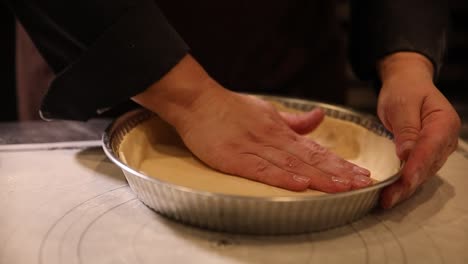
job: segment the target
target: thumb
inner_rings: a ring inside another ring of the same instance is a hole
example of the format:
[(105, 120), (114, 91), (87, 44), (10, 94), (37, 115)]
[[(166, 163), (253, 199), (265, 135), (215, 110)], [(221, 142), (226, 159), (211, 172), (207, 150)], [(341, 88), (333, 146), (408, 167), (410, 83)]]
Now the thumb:
[(407, 160), (410, 152), (414, 147), (420, 135), (421, 125), (420, 111), (421, 111), (419, 104), (412, 103), (406, 98), (401, 97), (396, 99), (392, 105), (387, 105), (387, 106), (383, 115), (383, 121), (387, 127), (394, 135), (397, 155), (402, 160)]
[(306, 113), (300, 113), (280, 112), (280, 114), (287, 125), (297, 133), (300, 134), (306, 134), (314, 130), (322, 121), (325, 115), (322, 109), (316, 108), (311, 111)]

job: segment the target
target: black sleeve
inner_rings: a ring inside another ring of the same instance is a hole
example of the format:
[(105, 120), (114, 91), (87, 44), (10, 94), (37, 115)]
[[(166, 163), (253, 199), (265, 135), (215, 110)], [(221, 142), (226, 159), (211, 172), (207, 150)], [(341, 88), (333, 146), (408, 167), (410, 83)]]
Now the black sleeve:
[(427, 57), (434, 65), (434, 75), (436, 79), (440, 70), (446, 48), (446, 41), (448, 29), (448, 8), (447, 1), (437, 0), (353, 0), (351, 6), (351, 25), (350, 58), (355, 72), (360, 79), (367, 80), (378, 80), (376, 69), (376, 64), (378, 60), (389, 54), (400, 51), (408, 51), (417, 52)]
[(55, 118), (85, 120), (95, 115), (99, 111), (113, 106), (140, 92), (159, 79), (173, 67), (188, 52), (188, 47), (174, 29), (170, 26), (153, 0), (86, 0), (74, 1), (52, 0), (6, 0), (7, 4), (27, 31), (35, 44), (56, 75), (43, 101), (41, 112), (42, 116), (47, 119)]

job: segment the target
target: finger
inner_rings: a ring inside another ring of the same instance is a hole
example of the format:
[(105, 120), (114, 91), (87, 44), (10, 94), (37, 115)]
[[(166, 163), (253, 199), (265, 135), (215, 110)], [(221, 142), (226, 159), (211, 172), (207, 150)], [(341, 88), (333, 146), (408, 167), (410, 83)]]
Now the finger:
[(448, 159), (448, 158), (454, 151), (458, 145), (458, 139), (459, 138), (455, 137), (451, 140), (449, 139), (445, 141), (450, 141), (450, 143), (444, 144), (444, 140), (441, 143), (443, 150), (441, 150), (438, 154), (434, 155), (434, 160), (433, 158), (432, 164), (429, 168), (428, 172), (421, 180), (421, 184), (428, 180), (429, 177), (436, 175), (439, 170), (441, 169)]
[(372, 180), (369, 177), (371, 173), (367, 170), (349, 162), (337, 156), (322, 146), (311, 140), (303, 137), (300, 141), (285, 144), (285, 151), (298, 158), (305, 163), (327, 175), (330, 175), (339, 178), (345, 178), (351, 181), (352, 189), (360, 188), (368, 186), (372, 184)]
[[(381, 196), (381, 204), (383, 208), (390, 208), (411, 196), (419, 186), (438, 171), (451, 152), (452, 144), (447, 143), (453, 139), (447, 136), (443, 133), (440, 133), (443, 124), (438, 125), (433, 125), (424, 129), (420, 138), (414, 148), (409, 155), (408, 159), (403, 168), (401, 178), (394, 184), (384, 189)], [(433, 130), (440, 131), (435, 133)]]
[(340, 157), (334, 153), (325, 148), (316, 142), (308, 138), (301, 138), (301, 142), (311, 150), (316, 150), (320, 152), (322, 151), (326, 152), (325, 160), (326, 162), (322, 162), (317, 165), (318, 167), (326, 172), (333, 172), (338, 173), (342, 175), (351, 177), (355, 175), (363, 175), (369, 177), (371, 173), (370, 171), (364, 168), (350, 162)]
[(421, 128), (420, 111), (420, 106), (414, 103), (410, 103), (408, 99), (404, 97), (395, 98), (395, 102), (389, 106), (385, 111), (385, 120), (382, 120), (395, 136), (396, 153), (401, 160), (406, 160), (410, 152), (414, 147), (419, 137)]
[(243, 153), (237, 158), (238, 166), (230, 170), (226, 170), (236, 175), (273, 186), (293, 191), (303, 191), (309, 188), (311, 180), (309, 177), (289, 172), (278, 167), (254, 153)]
[(292, 173), (296, 175), (303, 175), (308, 177), (311, 179), (310, 186), (313, 189), (329, 193), (334, 193), (347, 191), (353, 188), (353, 183), (350, 179), (329, 174), (322, 171), (307, 164), (294, 155), (273, 147), (264, 147), (257, 153), (262, 153), (261, 156), (271, 163), (284, 170)]
[(306, 113), (300, 113), (280, 112), (281, 116), (288, 126), (298, 134), (304, 134), (308, 133), (312, 131), (322, 122), (325, 115), (322, 109), (316, 108), (311, 111)]
[(400, 179), (391, 185), (383, 189), (381, 194), (380, 197), (380, 206), (385, 209), (389, 209), (393, 207), (402, 200), (402, 193), (405, 188), (403, 185), (403, 182), (401, 178)]

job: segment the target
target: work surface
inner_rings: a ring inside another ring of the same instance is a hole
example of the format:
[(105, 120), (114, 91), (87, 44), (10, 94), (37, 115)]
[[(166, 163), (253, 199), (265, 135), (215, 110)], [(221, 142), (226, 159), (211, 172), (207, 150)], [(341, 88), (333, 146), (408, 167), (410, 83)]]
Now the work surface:
[(468, 150), (468, 146), (462, 142), (457, 152), (452, 155), (443, 169), (407, 202), (389, 211), (376, 211), (362, 219), (346, 226), (319, 233), (279, 237), (258, 237), (215, 233), (182, 225), (161, 217), (141, 203), (130, 190), (121, 171), (106, 158), (99, 146), (99, 141), (21, 145), (0, 145), (0, 264), (116, 263), (330, 263), (468, 263)]

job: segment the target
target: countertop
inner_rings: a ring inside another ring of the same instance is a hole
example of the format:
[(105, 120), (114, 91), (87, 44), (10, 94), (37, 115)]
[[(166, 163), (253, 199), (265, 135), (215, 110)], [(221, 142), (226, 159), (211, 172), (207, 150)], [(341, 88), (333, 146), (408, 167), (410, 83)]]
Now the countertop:
[(44, 121), (12, 122), (0, 123), (0, 145), (6, 144), (46, 143), (57, 142), (78, 141), (95, 140), (99, 140), (104, 130), (111, 121), (110, 119), (94, 119), (87, 122), (67, 121), (52, 121), (48, 122)]
[(468, 183), (468, 145), (462, 140), (458, 149), (449, 159), (438, 175), (425, 184), (411, 199), (391, 210), (386, 211), (378, 210), (353, 223), (323, 232), (291, 236), (268, 237), (239, 235), (213, 232), (183, 225), (162, 217), (142, 204), (130, 189), (122, 172), (106, 158), (100, 147), (100, 136), (110, 120), (93, 120), (87, 123), (73, 122), (37, 122), (0, 124), (0, 264), (27, 264), (156, 263), (236, 263), (352, 263), (468, 263), (468, 192), (464, 191)]

